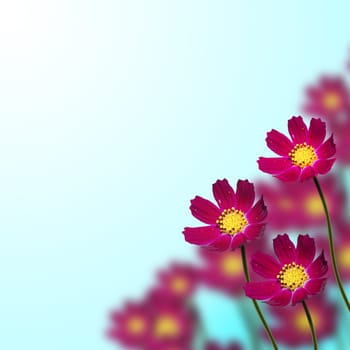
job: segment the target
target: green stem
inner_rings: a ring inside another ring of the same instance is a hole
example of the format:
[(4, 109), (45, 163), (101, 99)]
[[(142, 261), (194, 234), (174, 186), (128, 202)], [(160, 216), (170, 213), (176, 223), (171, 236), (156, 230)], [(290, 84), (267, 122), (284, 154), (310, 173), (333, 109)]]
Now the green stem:
[(313, 179), (319, 193), (323, 206), (327, 222), (328, 231), (329, 245), (332, 263), (334, 274), (335, 275), (338, 286), (343, 299), (347, 307), (348, 311), (350, 311), (350, 304), (348, 300), (339, 275), (338, 269), (335, 257), (334, 245), (331, 225), (329, 213), (326, 201), (317, 177), (314, 177)]
[[(268, 325), (257, 302), (255, 299), (252, 299), (253, 304), (258, 315), (260, 319), (271, 342), (274, 349), (278, 350), (278, 347), (276, 342)], [(241, 246), (241, 250), (242, 262), (244, 271), (246, 282), (249, 282), (250, 280), (249, 272), (247, 264), (246, 254), (245, 247), (244, 245)]]
[(314, 350), (317, 350), (318, 348), (317, 344), (317, 340), (313, 323), (311, 315), (306, 303), (304, 299), (302, 302), (307, 319), (309, 324), (312, 335), (312, 339), (314, 348)]
[(251, 316), (251, 314), (247, 308), (248, 304), (247, 306), (245, 302), (246, 299), (242, 300), (238, 300), (237, 305), (239, 311), (247, 329), (250, 335), (250, 340), (252, 349), (254, 350), (258, 350), (261, 348), (261, 344), (257, 335), (257, 332), (254, 320)]

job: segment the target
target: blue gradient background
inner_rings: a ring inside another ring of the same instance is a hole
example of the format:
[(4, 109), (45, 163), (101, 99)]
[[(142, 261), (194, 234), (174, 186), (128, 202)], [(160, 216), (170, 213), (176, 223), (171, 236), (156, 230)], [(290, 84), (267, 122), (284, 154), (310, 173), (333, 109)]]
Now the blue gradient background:
[[(141, 297), (154, 280), (154, 272), (174, 258), (188, 260), (194, 259), (194, 248), (184, 242), (181, 232), (182, 228), (195, 222), (188, 212), (189, 199), (196, 194), (210, 197), (211, 184), (218, 178), (227, 177), (234, 182), (239, 178), (252, 179), (258, 175), (256, 160), (259, 155), (268, 154), (264, 142), (266, 131), (273, 128), (285, 131), (287, 118), (298, 113), (304, 83), (315, 80), (319, 72), (342, 70), (349, 42), (349, 5), (347, 1), (217, 1), (51, 0), (11, 0), (0, 4), (0, 178), (0, 274), (1, 278), (0, 319), (0, 348), (11, 350), (27, 349), (40, 350), (92, 350), (117, 348), (104, 339), (108, 311), (123, 304), (124, 299)], [(221, 318), (221, 333), (232, 328), (232, 324)]]

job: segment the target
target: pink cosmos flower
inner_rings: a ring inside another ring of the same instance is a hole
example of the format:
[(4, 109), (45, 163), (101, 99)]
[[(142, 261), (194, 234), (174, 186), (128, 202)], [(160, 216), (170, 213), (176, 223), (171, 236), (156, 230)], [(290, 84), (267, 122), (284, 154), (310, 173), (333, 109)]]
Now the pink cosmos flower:
[(246, 241), (255, 239), (263, 233), (266, 224), (263, 220), (266, 218), (267, 212), (263, 199), (258, 200), (254, 206), (255, 194), (254, 185), (247, 180), (238, 180), (236, 193), (227, 180), (222, 180), (217, 180), (213, 185), (213, 193), (218, 205), (217, 206), (208, 200), (198, 196), (191, 200), (191, 204), (190, 208), (192, 215), (207, 225), (199, 227), (185, 227), (184, 232), (185, 240), (190, 243), (209, 247), (215, 250), (224, 251), (229, 249), (233, 250), (246, 243)]
[[(302, 230), (324, 226), (324, 209), (318, 192), (315, 186), (311, 186), (306, 182), (287, 183), (273, 179), (270, 181), (261, 181), (256, 184), (256, 193), (264, 195), (264, 200), (269, 209), (269, 219), (268, 223), (270, 229), (281, 230), (297, 229)], [(328, 174), (319, 180), (321, 186), (327, 201), (329, 213), (333, 223), (344, 221), (345, 195), (344, 189), (340, 185), (339, 181), (333, 174)]]
[(160, 293), (164, 293), (166, 297), (171, 298), (177, 299), (186, 300), (193, 294), (197, 286), (198, 278), (198, 273), (197, 268), (189, 264), (183, 263), (175, 262), (170, 265), (169, 269), (165, 269), (158, 272), (158, 278), (159, 282), (154, 290)]
[[(303, 307), (300, 304), (292, 308), (272, 308), (269, 310), (273, 315), (276, 320), (276, 326), (272, 328), (272, 331), (279, 343), (291, 346), (297, 346), (311, 344), (310, 329)], [(322, 295), (319, 295), (309, 300), (308, 307), (312, 316), (313, 322), (318, 340), (321, 340), (334, 334), (336, 328), (337, 310), (336, 306), (328, 300)]]
[(206, 249), (200, 249), (199, 253), (203, 261), (203, 265), (199, 269), (199, 277), (201, 282), (212, 289), (221, 291), (230, 295), (241, 296), (243, 292), (242, 287), (245, 281), (244, 273), (242, 265), (242, 260), (240, 250), (232, 251), (227, 251), (223, 252), (213, 251)]
[(350, 117), (349, 113), (350, 109), (350, 91), (344, 79), (339, 77), (322, 76), (317, 85), (307, 87), (306, 90), (307, 100), (303, 108), (305, 113), (319, 117), (326, 118), (329, 122), (332, 129), (339, 127)]
[(291, 140), (281, 133), (274, 129), (267, 133), (266, 142), (268, 147), (281, 157), (270, 158), (260, 157), (258, 161), (259, 169), (274, 176), (279, 179), (285, 181), (303, 181), (319, 174), (324, 174), (329, 172), (335, 161), (334, 155), (336, 150), (332, 134), (325, 142), (326, 130), (326, 124), (319, 119), (312, 118), (308, 129), (301, 116), (297, 117), (292, 117), (288, 122), (288, 128)]
[(279, 235), (273, 241), (273, 245), (275, 253), (279, 261), (269, 255), (259, 252), (253, 255), (251, 262), (252, 269), (261, 276), (268, 279), (267, 281), (255, 282), (249, 282), (245, 284), (244, 289), (247, 296), (253, 299), (262, 300), (267, 303), (274, 306), (285, 306), (291, 303), (293, 305), (304, 300), (309, 295), (319, 294), (324, 288), (327, 278), (322, 277), (326, 274), (328, 268), (323, 251), (314, 261), (315, 253), (315, 241), (307, 235), (299, 235), (296, 249), (287, 234), (283, 235)]
[(107, 334), (111, 340), (121, 343), (124, 347), (130, 347), (148, 350), (189, 349), (190, 349), (196, 320), (195, 315), (184, 303), (179, 303), (178, 300), (163, 298), (159, 295), (150, 294), (146, 299), (139, 303), (132, 302), (128, 302), (125, 306), (123, 310), (113, 312), (111, 316), (112, 324)]
[(151, 327), (151, 319), (147, 305), (143, 303), (131, 302), (127, 302), (122, 310), (114, 311), (112, 312), (110, 317), (112, 325), (107, 332), (108, 337), (112, 340), (120, 343), (126, 347), (143, 347), (147, 343)]

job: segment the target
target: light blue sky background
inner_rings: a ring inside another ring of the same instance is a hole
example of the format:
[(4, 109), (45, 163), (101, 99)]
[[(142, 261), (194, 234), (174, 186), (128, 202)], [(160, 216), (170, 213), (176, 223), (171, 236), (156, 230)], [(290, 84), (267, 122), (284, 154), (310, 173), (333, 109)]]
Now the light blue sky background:
[(259, 155), (269, 154), (264, 143), (265, 133), (272, 128), (286, 130), (286, 120), (298, 111), (304, 83), (316, 80), (318, 72), (342, 72), (349, 43), (349, 8), (347, 1), (221, 1), (47, 0), (11, 0), (0, 3), (0, 277), (0, 348), (10, 350), (91, 350), (116, 348), (103, 339), (108, 310), (121, 305), (126, 298), (139, 298), (154, 280), (154, 271), (174, 258), (193, 259), (194, 249), (183, 241), (182, 226), (194, 224), (188, 210), (189, 199), (196, 194), (211, 197), (211, 184), (218, 178), (228, 177), (233, 183), (239, 178), (254, 179), (258, 174), (256, 160)]

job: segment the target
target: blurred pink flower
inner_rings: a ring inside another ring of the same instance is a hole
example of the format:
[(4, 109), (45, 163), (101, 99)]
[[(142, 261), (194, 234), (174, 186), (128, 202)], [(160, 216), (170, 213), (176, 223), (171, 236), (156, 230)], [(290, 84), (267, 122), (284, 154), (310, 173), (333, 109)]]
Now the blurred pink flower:
[(306, 95), (307, 99), (303, 108), (304, 112), (310, 115), (327, 119), (329, 126), (333, 131), (344, 124), (350, 117), (350, 91), (345, 81), (342, 77), (338, 77), (322, 76), (317, 84), (306, 88)]
[[(270, 308), (270, 311), (276, 320), (276, 325), (272, 330), (272, 331), (279, 343), (291, 346), (307, 345), (312, 344), (312, 339), (310, 336), (310, 327), (303, 308), (300, 304), (290, 308)], [(318, 340), (333, 335), (336, 325), (337, 310), (336, 306), (326, 299), (322, 294), (313, 298), (308, 301), (308, 307), (312, 317), (315, 330)]]
[(112, 325), (108, 331), (107, 334), (110, 339), (118, 342), (127, 347), (141, 347), (148, 342), (148, 339), (151, 328), (151, 319), (147, 305), (143, 303), (127, 302), (122, 310), (115, 311), (111, 313), (111, 319)]
[(198, 281), (198, 273), (197, 268), (189, 264), (185, 263), (173, 262), (168, 269), (164, 269), (158, 272), (158, 283), (154, 289), (158, 293), (164, 293), (166, 298), (177, 298), (181, 299), (185, 301), (190, 298), (196, 289)]
[[(256, 189), (258, 194), (263, 196), (266, 204), (269, 209), (269, 216), (268, 227), (271, 229), (281, 230), (296, 229), (305, 229), (318, 227), (325, 225), (324, 209), (317, 189), (305, 182), (287, 183), (279, 181), (275, 181), (263, 182), (261, 181), (256, 183)], [(344, 220), (345, 213), (344, 209), (346, 200), (344, 190), (340, 185), (339, 180), (332, 174), (322, 177), (319, 181), (327, 201), (328, 208), (333, 224)]]
[(107, 333), (111, 340), (118, 342), (127, 347), (134, 347), (145, 350), (190, 349), (196, 320), (194, 312), (184, 304), (167, 298), (160, 298), (158, 294), (151, 294), (141, 303), (127, 303), (122, 311), (114, 311), (111, 316), (112, 325)]
[(243, 295), (243, 285), (245, 281), (244, 273), (242, 265), (242, 260), (240, 250), (222, 252), (212, 251), (205, 249), (200, 249), (199, 253), (203, 261), (203, 266), (199, 268), (200, 281), (211, 288), (217, 290), (221, 291), (230, 295)]

